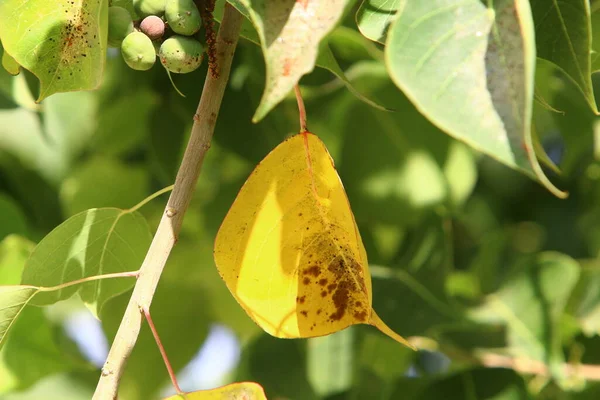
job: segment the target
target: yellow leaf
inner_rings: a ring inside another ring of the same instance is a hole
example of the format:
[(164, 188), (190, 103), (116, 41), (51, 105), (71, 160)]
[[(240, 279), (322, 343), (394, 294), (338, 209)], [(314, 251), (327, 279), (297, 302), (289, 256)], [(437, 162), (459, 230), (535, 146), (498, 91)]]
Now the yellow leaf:
[(385, 325), (372, 308), (372, 288), (366, 253), (343, 186), (324, 143), (314, 134), (308, 132), (295, 135), (279, 145), (259, 163), (240, 191), (219, 230), (215, 244), (215, 259), (218, 270), (232, 294), (253, 320), (269, 334), (282, 338), (303, 338), (327, 335), (355, 324), (371, 324), (399, 342), (411, 347), (406, 341)]
[(235, 383), (218, 388), (209, 390), (204, 390), (180, 394), (169, 397), (163, 400), (220, 400), (224, 399), (231, 400), (267, 400), (263, 389), (259, 384), (252, 382), (242, 382), (240, 383)]

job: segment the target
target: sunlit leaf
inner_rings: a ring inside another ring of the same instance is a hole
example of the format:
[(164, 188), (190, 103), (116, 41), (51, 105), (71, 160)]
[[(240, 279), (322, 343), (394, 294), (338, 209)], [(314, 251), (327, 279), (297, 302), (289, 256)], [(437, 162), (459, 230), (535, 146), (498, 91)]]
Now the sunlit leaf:
[(167, 398), (164, 400), (220, 400), (224, 399), (233, 400), (267, 400), (266, 396), (262, 388), (259, 384), (252, 382), (242, 382), (240, 383), (235, 383), (214, 389), (197, 391), (185, 393), (185, 395), (175, 395)]
[(2, 66), (6, 71), (12, 75), (17, 75), (20, 71), (20, 66), (16, 61), (16, 60), (3, 50), (2, 51)]
[(563, 197), (567, 195), (555, 187), (544, 174), (537, 160), (532, 143), (530, 126), (531, 120), (535, 66), (535, 46), (533, 42), (533, 25), (528, 2), (524, 0), (504, 0), (492, 2), (487, 9), (479, 0), (437, 0), (425, 2), (407, 2), (390, 29), (387, 39), (386, 54), (387, 66), (393, 80), (411, 100), (420, 111), (436, 125), (449, 134), (505, 164), (534, 176), (556, 196)]
[[(141, 265), (151, 239), (151, 235), (145, 220), (139, 213), (125, 211), (113, 208), (87, 210), (68, 219), (47, 235), (35, 248), (25, 267), (21, 284), (51, 287), (83, 278), (97, 275), (137, 270)], [(117, 278), (113, 279), (98, 280), (41, 294), (31, 304), (40, 305), (51, 304), (68, 298), (78, 291), (82, 299), (98, 314), (106, 300), (133, 287), (134, 279)]]
[(16, 319), (23, 309), (38, 291), (38, 288), (33, 286), (17, 285), (12, 286), (0, 286), (0, 348), (4, 342), (8, 331), (14, 323)]
[(571, 79), (575, 82), (583, 93), (593, 111), (597, 113), (597, 108), (592, 85), (590, 59), (592, 43), (591, 39), (590, 8), (589, 0), (552, 1), (544, 0), (530, 0), (531, 10), (535, 24), (535, 34), (537, 55), (556, 64)]
[(301, 133), (285, 141), (272, 151), (256, 168), (245, 183), (224, 220), (215, 240), (215, 261), (220, 273), (231, 292), (253, 320), (271, 335), (284, 338), (315, 337), (333, 333), (355, 324), (370, 324), (401, 343), (408, 344), (405, 340), (387, 327), (372, 308), (372, 290), (367, 258), (347, 197), (332, 160), (323, 142), (312, 133)]
[(15, 59), (17, 63), (34, 73), (40, 79), (41, 87), (38, 101), (58, 92), (94, 89), (99, 85), (104, 67), (106, 53), (108, 9), (108, 2), (100, 0), (81, 1), (59, 0), (54, 1), (40, 0), (7, 0), (0, 2), (0, 37), (7, 53)]
[(247, 0), (229, 0), (232, 4), (249, 16), (259, 36), (266, 64), (266, 83), (262, 99), (253, 119), (257, 123), (287, 95), (302, 76), (312, 71), (315, 65), (321, 40), (332, 30), (342, 15), (346, 6), (347, 0), (332, 0), (325, 2), (286, 0), (282, 1), (266, 0), (253, 1)]

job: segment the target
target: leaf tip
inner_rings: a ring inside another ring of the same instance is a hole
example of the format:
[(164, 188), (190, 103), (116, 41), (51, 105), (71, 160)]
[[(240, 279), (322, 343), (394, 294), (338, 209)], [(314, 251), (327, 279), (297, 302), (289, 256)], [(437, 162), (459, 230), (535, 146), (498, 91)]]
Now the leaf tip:
[(375, 310), (372, 310), (371, 316), (369, 324), (377, 328), (383, 333), (394, 340), (410, 348), (415, 351), (418, 349), (404, 338), (395, 332), (388, 326), (383, 321), (376, 313)]

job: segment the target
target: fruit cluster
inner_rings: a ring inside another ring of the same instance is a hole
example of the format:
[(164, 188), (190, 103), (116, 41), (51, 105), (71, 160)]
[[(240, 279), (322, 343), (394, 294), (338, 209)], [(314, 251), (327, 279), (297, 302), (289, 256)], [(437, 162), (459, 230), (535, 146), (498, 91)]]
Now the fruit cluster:
[(154, 65), (157, 56), (168, 71), (175, 73), (188, 73), (197, 69), (203, 61), (204, 46), (196, 37), (203, 23), (198, 9), (193, 0), (112, 0), (109, 9), (108, 45), (112, 47), (119, 47), (123, 57), (128, 66), (136, 70), (148, 70)]

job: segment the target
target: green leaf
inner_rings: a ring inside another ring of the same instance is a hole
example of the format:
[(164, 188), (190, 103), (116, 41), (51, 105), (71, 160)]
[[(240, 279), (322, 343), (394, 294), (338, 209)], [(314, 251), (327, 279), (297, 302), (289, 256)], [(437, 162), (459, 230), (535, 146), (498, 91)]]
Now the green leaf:
[[(27, 263), (23, 273), (22, 284), (51, 287), (83, 278), (104, 274), (138, 270), (141, 265), (151, 240), (151, 234), (144, 218), (139, 213), (113, 208), (101, 208), (88, 210), (71, 217), (53, 230), (37, 245)], [(89, 282), (81, 285), (77, 285), (50, 292), (42, 293), (32, 301), (34, 305), (47, 305), (69, 298), (78, 290), (83, 301), (98, 315), (107, 300), (131, 288), (135, 284), (133, 279), (116, 278)]]
[(360, 31), (364, 36), (371, 40), (384, 44), (390, 24), (391, 24), (397, 12), (407, 0), (364, 0), (357, 13), (356, 18), (357, 24)]
[(0, 37), (7, 53), (14, 57), (16, 62), (36, 75), (40, 81), (41, 85), (38, 102), (51, 95), (58, 92), (89, 90), (96, 88), (100, 84), (104, 67), (107, 42), (108, 1), (96, 0), (74, 2), (69, 0), (30, 0), (26, 2), (19, 0), (6, 0), (0, 3)]
[(597, 72), (600, 68), (600, 11), (592, 12), (590, 19), (591, 23), (592, 41), (591, 39), (592, 48), (590, 52), (591, 54), (591, 72)]
[(28, 240), (18, 235), (9, 235), (0, 242), (0, 285), (17, 285), (21, 282), (21, 277), (26, 261), (30, 255), (34, 247), (34, 244)]
[(309, 382), (318, 394), (323, 397), (336, 393), (342, 392), (350, 388), (352, 381), (352, 367), (354, 360), (354, 329), (346, 329), (327, 336), (309, 339), (307, 342), (307, 368)]
[(255, 1), (245, 0), (229, 0), (232, 4), (249, 16), (258, 33), (263, 51), (266, 64), (266, 83), (262, 99), (253, 118), (254, 123), (262, 120), (293, 88), (302, 76), (310, 72), (314, 69), (321, 40), (332, 30), (342, 15), (346, 6), (347, 0), (332, 0), (325, 2), (309, 2), (262, 0)]
[(61, 203), (66, 216), (71, 216), (88, 209), (106, 207), (126, 208), (131, 206), (148, 195), (150, 178), (146, 168), (138, 165), (131, 165), (125, 164), (116, 159), (98, 156), (87, 161), (77, 166), (70, 175), (66, 177), (61, 186), (60, 195)]
[(544, 0), (530, 0), (531, 10), (535, 24), (536, 47), (538, 56), (552, 62), (556, 65), (573, 80), (583, 93), (592, 110), (598, 113), (592, 85), (591, 72), (591, 40), (592, 28), (590, 20), (590, 7), (589, 0), (552, 1)]
[(522, 356), (547, 363), (555, 374), (560, 374), (560, 365), (564, 360), (561, 345), (561, 336), (559, 323), (567, 302), (577, 282), (579, 275), (579, 265), (570, 257), (556, 253), (540, 253), (532, 264), (517, 269), (517, 273), (506, 281), (496, 293), (489, 295), (484, 305), (471, 311), (471, 317), (478, 322), (490, 324), (502, 324), (507, 326), (507, 338), (510, 350), (514, 356)]
[(437, 126), (456, 138), (511, 167), (535, 176), (549, 190), (558, 197), (567, 196), (551, 183), (544, 174), (533, 151), (530, 126), (532, 109), (535, 66), (535, 47), (533, 41), (533, 27), (528, 2), (524, 0), (503, 0), (493, 2), (488, 10), (479, 0), (437, 0), (426, 2), (407, 2), (390, 29), (387, 39), (386, 53), (387, 67), (394, 82), (411, 100), (419, 110)]
[(2, 53), (2, 65), (5, 70), (11, 75), (15, 75), (19, 74), (20, 70), (20, 66), (16, 61), (16, 60), (3, 50)]
[(8, 330), (9, 330), (23, 309), (38, 291), (38, 288), (33, 286), (19, 285), (12, 286), (0, 286), (0, 347), (2, 346), (6, 338)]

